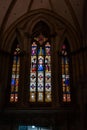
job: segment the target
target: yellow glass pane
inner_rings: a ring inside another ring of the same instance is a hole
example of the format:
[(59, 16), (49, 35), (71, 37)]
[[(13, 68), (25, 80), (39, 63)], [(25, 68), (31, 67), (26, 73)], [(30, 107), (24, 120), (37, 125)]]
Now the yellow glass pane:
[(15, 102), (19, 101), (18, 100), (18, 94), (15, 94)]
[(65, 68), (69, 68), (69, 65), (67, 64), (65, 64)]
[(45, 71), (47, 72), (51, 72), (51, 62), (50, 64), (51, 60), (51, 57), (50, 56), (46, 56), (45, 59)]
[(67, 91), (66, 90), (66, 87), (63, 87), (63, 92)]
[(68, 85), (66, 88), (67, 93), (68, 92), (70, 92), (70, 87)]
[(66, 96), (66, 94), (63, 94), (63, 102), (66, 102), (67, 101)]
[(15, 92), (18, 92), (18, 86), (15, 87)]
[(66, 68), (65, 73), (68, 74), (69, 74), (69, 69)]
[(45, 102), (51, 102), (52, 101), (51, 92), (45, 92)]
[(67, 94), (67, 102), (71, 102), (71, 95), (69, 94)]
[(11, 67), (16, 68), (16, 64), (12, 64), (14, 65)]
[(43, 93), (39, 92), (38, 93), (38, 102), (43, 102)]
[(14, 92), (14, 85), (12, 85), (11, 88), (11, 92)]
[(17, 72), (19, 72), (19, 67), (17, 67)]
[(14, 102), (14, 94), (11, 94), (10, 97), (10, 102)]
[(65, 71), (63, 67), (62, 69), (62, 73), (63, 75)]
[(16, 79), (16, 85), (17, 87), (19, 83), (19, 79)]
[(29, 101), (31, 102), (35, 102), (36, 100), (36, 93), (34, 92), (30, 92), (30, 97)]
[(16, 71), (16, 67), (14, 67), (13, 66), (12, 71)]

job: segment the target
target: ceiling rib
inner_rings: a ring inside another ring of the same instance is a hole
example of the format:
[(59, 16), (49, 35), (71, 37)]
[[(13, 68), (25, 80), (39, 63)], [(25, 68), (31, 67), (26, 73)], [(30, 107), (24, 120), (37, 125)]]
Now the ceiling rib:
[(28, 7), (27, 12), (29, 12), (33, 3), (34, 0), (31, 0)]
[(13, 8), (17, 1), (18, 0), (12, 0), (12, 2), (11, 2), (5, 15), (2, 23), (1, 26), (0, 34), (3, 34), (3, 31), (5, 27), (8, 20), (10, 14)]
[(74, 24), (77, 29), (77, 30), (80, 34), (81, 36), (81, 29), (78, 21), (74, 10), (69, 0), (65, 0), (65, 2), (69, 10), (73, 20)]

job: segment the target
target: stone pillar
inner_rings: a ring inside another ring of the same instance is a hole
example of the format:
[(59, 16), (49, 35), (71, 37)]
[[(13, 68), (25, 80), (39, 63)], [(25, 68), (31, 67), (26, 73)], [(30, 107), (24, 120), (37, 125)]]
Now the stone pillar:
[(9, 68), (10, 68), (9, 59), (10, 58), (9, 53), (6, 52), (2, 52), (0, 60), (1, 71), (0, 76), (0, 107), (3, 111), (3, 109), (6, 104), (6, 95), (8, 88), (6, 87), (10, 87), (8, 85), (8, 80), (10, 75)]

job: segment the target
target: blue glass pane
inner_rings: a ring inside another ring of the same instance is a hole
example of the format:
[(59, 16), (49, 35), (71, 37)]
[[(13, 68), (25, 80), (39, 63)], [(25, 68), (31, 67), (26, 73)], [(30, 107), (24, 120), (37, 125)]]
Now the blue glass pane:
[(66, 85), (69, 85), (69, 79), (66, 79), (65, 82)]
[(44, 69), (43, 65), (39, 64), (41, 65), (38, 65), (38, 71), (43, 71)]
[(44, 62), (43, 57), (40, 57), (38, 60), (38, 71), (43, 71), (44, 69)]
[(39, 54), (37, 55), (45, 55), (45, 52), (43, 48), (41, 47), (39, 48), (37, 53)]
[(15, 85), (15, 79), (12, 79), (11, 82), (12, 85)]

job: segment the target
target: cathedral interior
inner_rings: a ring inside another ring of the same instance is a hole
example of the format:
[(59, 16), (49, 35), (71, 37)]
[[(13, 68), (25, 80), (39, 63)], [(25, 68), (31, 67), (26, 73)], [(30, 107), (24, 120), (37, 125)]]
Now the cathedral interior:
[(87, 130), (87, 67), (87, 17), (87, 0), (6, 0), (0, 0), (0, 130)]

